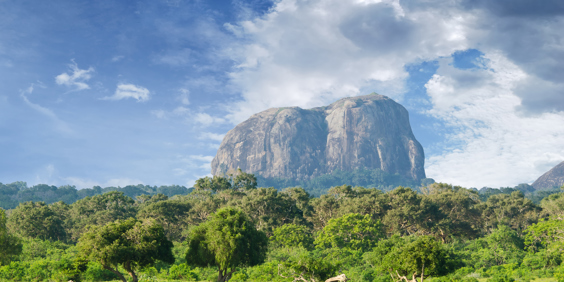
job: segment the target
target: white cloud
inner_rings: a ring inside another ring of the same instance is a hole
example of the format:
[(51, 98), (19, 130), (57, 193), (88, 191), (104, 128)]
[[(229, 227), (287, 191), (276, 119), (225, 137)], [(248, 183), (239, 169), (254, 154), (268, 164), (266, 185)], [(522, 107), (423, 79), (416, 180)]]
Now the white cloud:
[(205, 126), (209, 126), (215, 124), (221, 124), (226, 122), (225, 119), (217, 117), (212, 116), (206, 113), (197, 113), (192, 117), (194, 121), (195, 121)]
[(131, 84), (118, 84), (115, 92), (113, 96), (105, 97), (101, 99), (106, 100), (120, 100), (130, 98), (136, 99), (139, 102), (144, 102), (150, 100), (150, 91), (146, 88), (139, 86)]
[(202, 132), (199, 137), (199, 139), (208, 139), (221, 142), (223, 139), (225, 135), (226, 134), (221, 134), (206, 132)]
[(154, 110), (150, 111), (151, 114), (152, 115), (160, 119), (165, 119), (167, 118), (167, 114), (166, 111), (162, 110)]
[(137, 179), (123, 178), (116, 178), (114, 179), (110, 179), (103, 185), (106, 186), (113, 186), (118, 187), (116, 186), (123, 187), (129, 185), (134, 185), (143, 184), (143, 182), (142, 181)]
[(190, 155), (189, 158), (195, 160), (203, 162), (210, 162), (213, 160), (214, 156), (195, 155)]
[(169, 51), (166, 53), (158, 56), (153, 60), (157, 63), (164, 64), (177, 67), (178, 66), (184, 66), (190, 63), (191, 55), (192, 51), (190, 49), (186, 48), (186, 49), (179, 50)]
[(537, 115), (523, 115), (519, 110), (522, 101), (514, 92), (514, 88), (529, 77), (526, 73), (500, 53), (485, 54), (487, 61), (484, 69), (459, 70), (451, 66), (448, 61), (443, 60), (438, 71), (426, 85), (434, 108), (428, 113), (445, 122), (454, 132), (447, 137), (443, 154), (428, 157), (426, 170), (428, 177), (434, 178), (438, 181), (479, 188), (485, 186), (493, 187), (512, 186), (522, 183), (530, 183), (553, 166), (564, 160), (564, 112), (548, 112)]
[(303, 1), (283, 0), (277, 2), (268, 14), (262, 17), (230, 26), (229, 30), (233, 31), (247, 43), (231, 49), (230, 55), (238, 64), (238, 68), (230, 74), (231, 84), (242, 93), (242, 100), (228, 106), (231, 114), (226, 118), (235, 123), (241, 122), (252, 114), (270, 107), (289, 106), (311, 107), (325, 105), (342, 97), (369, 93), (375, 91), (401, 100), (404, 89), (404, 81), (407, 76), (404, 66), (409, 63), (450, 55), (456, 50), (463, 50), (468, 48), (466, 23), (472, 19), (471, 15), (462, 12), (452, 15), (442, 9), (428, 9), (424, 11), (405, 12), (397, 1), (356, 1), (325, 0)]
[(144, 184), (141, 180), (136, 179), (124, 178), (118, 178), (110, 179), (104, 182), (101, 182), (89, 179), (86, 179), (78, 177), (65, 177), (61, 179), (63, 179), (66, 184), (73, 185), (77, 187), (77, 189), (90, 188), (94, 186), (107, 187), (113, 186), (114, 187), (124, 187), (129, 185), (133, 185)]
[(31, 108), (39, 113), (48, 117), (54, 122), (56, 127), (59, 131), (67, 134), (72, 133), (72, 131), (67, 123), (59, 119), (58, 117), (52, 110), (31, 102), (25, 94), (32, 94), (34, 90), (34, 86), (32, 85), (23, 91), (20, 91), (20, 95), (25, 103)]
[(86, 81), (90, 80), (91, 76), (94, 71), (94, 68), (90, 67), (87, 69), (79, 69), (76, 63), (73, 60), (72, 63), (68, 65), (70, 69), (71, 73), (63, 73), (55, 77), (55, 80), (58, 85), (63, 85), (75, 88), (72, 90), (76, 91), (90, 89), (90, 88)]
[(124, 58), (126, 57), (122, 55), (118, 55), (113, 57), (112, 57), (111, 61), (113, 62), (117, 62), (123, 59)]
[(190, 103), (189, 99), (189, 95), (190, 91), (188, 89), (182, 88), (178, 90), (181, 94), (176, 98), (181, 102), (181, 104), (185, 105), (189, 105)]

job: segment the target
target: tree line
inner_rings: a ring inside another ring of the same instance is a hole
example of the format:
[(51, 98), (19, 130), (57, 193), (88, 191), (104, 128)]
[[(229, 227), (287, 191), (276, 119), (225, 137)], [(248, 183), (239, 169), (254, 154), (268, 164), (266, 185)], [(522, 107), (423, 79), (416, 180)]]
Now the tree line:
[(68, 204), (73, 203), (88, 196), (99, 195), (111, 191), (118, 191), (122, 192), (127, 196), (134, 198), (140, 195), (147, 195), (162, 194), (170, 197), (176, 195), (184, 195), (189, 193), (191, 189), (184, 186), (174, 185), (153, 186), (140, 184), (138, 185), (130, 185), (123, 187), (116, 187), (112, 186), (103, 188), (99, 186), (95, 186), (91, 188), (82, 189), (78, 189), (73, 185), (65, 185), (57, 187), (52, 185), (40, 184), (28, 187), (26, 182), (20, 181), (7, 184), (0, 183), (0, 208), (7, 209), (13, 209), (21, 203), (31, 201), (35, 202), (40, 201), (49, 204), (61, 201)]
[(118, 190), (84, 197), (69, 204), (61, 201), (52, 203), (27, 201), (0, 215), (0, 278), (21, 281), (35, 280), (88, 281), (143, 279), (206, 281), (320, 281), (343, 274), (353, 281), (415, 281), (419, 279), (442, 281), (477, 281), (482, 278), (498, 281), (530, 280), (536, 277), (553, 277), (564, 281), (564, 192), (550, 190), (543, 199), (531, 200), (520, 189), (512, 188), (479, 191), (441, 183), (433, 183), (416, 190), (400, 186), (390, 191), (345, 185), (333, 187), (319, 197), (313, 197), (301, 187), (291, 187), (279, 190), (274, 188), (258, 188), (255, 175), (240, 172), (226, 177), (206, 177), (198, 180), (190, 194), (169, 196), (161, 193), (137, 195), (133, 198)]

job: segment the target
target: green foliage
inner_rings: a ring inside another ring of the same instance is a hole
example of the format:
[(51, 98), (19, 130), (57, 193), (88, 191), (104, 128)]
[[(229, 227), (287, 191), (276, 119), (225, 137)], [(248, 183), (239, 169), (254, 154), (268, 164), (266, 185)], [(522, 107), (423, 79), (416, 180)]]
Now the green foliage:
[(373, 219), (368, 215), (363, 216), (355, 213), (345, 215), (339, 218), (329, 220), (328, 224), (324, 227), (315, 240), (316, 247), (323, 248), (346, 248), (354, 250), (367, 250), (375, 245), (380, 238), (384, 237), (383, 227), (381, 223)]
[(160, 186), (160, 187), (138, 184), (140, 185), (129, 185), (125, 187), (109, 187), (103, 188), (96, 186), (90, 189), (83, 189), (77, 190), (75, 186), (66, 185), (57, 187), (43, 184), (39, 184), (32, 187), (27, 187), (27, 183), (19, 181), (8, 184), (4, 184), (0, 183), (0, 207), (6, 209), (12, 209), (16, 207), (21, 203), (30, 201), (41, 202), (48, 204), (59, 202), (63, 202), (67, 204), (71, 204), (80, 199), (97, 195), (112, 191), (122, 192), (127, 196), (132, 198), (144, 194), (151, 195), (161, 193), (170, 197), (176, 195), (187, 195), (192, 190), (182, 186), (175, 185), (169, 186)]
[(218, 281), (227, 281), (235, 271), (237, 266), (251, 266), (259, 264), (263, 262), (265, 258), (267, 245), (267, 240), (266, 236), (255, 228), (253, 224), (242, 211), (231, 208), (224, 208), (217, 211), (209, 220), (197, 227), (191, 230), (188, 243), (189, 247), (186, 256), (186, 261), (190, 264), (202, 266), (215, 265), (219, 267), (219, 274)]
[(53, 208), (47, 205), (43, 202), (27, 202), (19, 204), (17, 208), (12, 211), (8, 220), (7, 225), (11, 231), (23, 237), (36, 238), (44, 240), (58, 240), (65, 241), (67, 236), (64, 226), (64, 215), (55, 212)]
[(308, 250), (313, 248), (313, 237), (310, 230), (306, 226), (293, 224), (289, 223), (291, 224), (286, 224), (274, 229), (273, 234), (274, 235), (270, 237), (270, 241), (274, 243), (277, 246), (282, 247), (287, 249), (289, 248), (298, 247), (303, 248)]
[(164, 200), (151, 203), (142, 208), (137, 215), (137, 219), (147, 219), (151, 218), (163, 226), (166, 235), (169, 240), (182, 240), (182, 232), (187, 226), (187, 222), (184, 220), (190, 210), (191, 206), (190, 204), (176, 200)]
[(253, 189), (257, 188), (257, 179), (255, 175), (253, 174), (246, 173), (238, 169), (236, 173), (236, 175), (233, 180), (233, 187), (234, 189), (243, 190)]
[(489, 235), (484, 238), (480, 238), (469, 243), (465, 249), (467, 264), (476, 268), (477, 269), (485, 267), (486, 268), (507, 264), (521, 262), (525, 255), (524, 248), (524, 242), (517, 232), (504, 225), (501, 225)]
[[(14, 209), (0, 215), (0, 281), (97, 281), (123, 279), (127, 268), (142, 281), (196, 280), (205, 281), (219, 280), (244, 281), (287, 281), (302, 277), (319, 281), (344, 272), (351, 281), (391, 281), (401, 275), (411, 280), (414, 271), (419, 277), (425, 261), (425, 276), (431, 275), (432, 281), (530, 281), (538, 278), (563, 280), (564, 228), (562, 224), (562, 191), (536, 191), (524, 184), (511, 188), (478, 190), (429, 181), (418, 191), (402, 187), (363, 188), (346, 185), (322, 188), (326, 195), (314, 199), (304, 188), (294, 187), (281, 190), (254, 187), (252, 175), (239, 171), (215, 182), (220, 188), (192, 190), (188, 195), (182, 186), (157, 186), (140, 185), (76, 190), (73, 186), (58, 187), (41, 185), (28, 188), (25, 183), (0, 184), (0, 204), (13, 204)], [(154, 237), (175, 240), (165, 262), (158, 259), (149, 262), (131, 261), (159, 248), (150, 246), (161, 242)], [(116, 259), (130, 258), (130, 263), (117, 263), (107, 268), (94, 258)], [(46, 204), (27, 202), (16, 208), (22, 199), (47, 199)], [(95, 242), (74, 244), (85, 230), (96, 234), (89, 237), (85, 235), (79, 240)], [(367, 181), (368, 174), (358, 173), (356, 181)], [(82, 199), (70, 204), (53, 200), (64, 199)], [(156, 229), (142, 227), (145, 220), (150, 222)], [(49, 230), (67, 237), (50, 236)], [(14, 233), (18, 228), (27, 232)], [(27, 222), (21, 226), (13, 222)], [(271, 243), (266, 254), (267, 241)], [(104, 242), (105, 248), (96, 247)], [(348, 174), (342, 178), (352, 180)]]
[(523, 262), (533, 268), (556, 266), (560, 265), (564, 260), (564, 221), (555, 217), (547, 220), (542, 219), (537, 223), (530, 226), (524, 231), (525, 235), (525, 243), (529, 252), (529, 254)]
[(198, 280), (198, 275), (194, 272), (192, 270), (187, 264), (176, 264), (178, 265), (174, 265), (169, 269), (169, 273), (168, 277), (169, 279), (180, 280)]
[(453, 240), (455, 238), (464, 238), (469, 239), (478, 236), (480, 229), (479, 223), (481, 215), (481, 211), (478, 207), (479, 201), (479, 195), (474, 191), (443, 183), (433, 183), (426, 187), (421, 187), (422, 191), (427, 197), (438, 209), (436, 217), (438, 220), (430, 229), (429, 233), (445, 242)]
[(7, 219), (4, 210), (0, 209), (0, 265), (3, 265), (11, 261), (13, 257), (19, 255), (22, 250), (22, 245), (19, 239), (12, 235), (8, 230), (6, 223)]
[(296, 205), (292, 198), (286, 193), (279, 193), (275, 188), (259, 188), (248, 191), (246, 196), (234, 201), (233, 205), (240, 207), (252, 220), (258, 229), (267, 233), (267, 235), (271, 235), (273, 229), (288, 223), (303, 223), (303, 213)]
[(564, 220), (564, 193), (556, 193), (558, 194), (554, 194), (550, 195), (542, 200), (540, 205), (542, 208), (544, 213), (548, 215), (556, 218), (560, 220)]
[(206, 177), (198, 179), (195, 184), (194, 187), (196, 190), (200, 190), (211, 191), (215, 192), (223, 190), (231, 189), (232, 185), (228, 178), (223, 177), (219, 176), (207, 177), (206, 175)]
[(123, 220), (136, 216), (136, 209), (134, 200), (121, 192), (114, 191), (99, 195), (84, 198), (72, 204), (69, 210), (69, 215), (71, 239), (74, 241), (78, 240), (78, 239), (85, 230), (87, 225), (98, 225), (100, 226), (118, 220)]
[(515, 230), (522, 231), (529, 225), (533, 223), (537, 220), (541, 209), (530, 200), (524, 197), (523, 193), (519, 191), (515, 191), (510, 194), (500, 194), (489, 197), (485, 203), (480, 204), (478, 208), (483, 210), (482, 216), (483, 218), (484, 229), (489, 232), (493, 230), (499, 225), (505, 225)]
[(174, 257), (171, 250), (173, 245), (166, 237), (162, 226), (153, 221), (148, 220), (144, 221), (139, 221), (133, 218), (121, 221), (120, 220), (101, 226), (90, 226), (88, 231), (83, 234), (78, 243), (81, 253), (86, 258), (93, 261), (99, 262), (104, 268), (113, 272), (125, 282), (125, 278), (118, 270), (118, 266), (123, 267), (132, 277), (134, 282), (138, 281), (135, 272), (136, 269), (152, 265), (158, 260), (170, 263), (174, 263)]
[(306, 281), (323, 281), (326, 279), (331, 277), (337, 273), (338, 266), (332, 263), (328, 260), (324, 258), (311, 253), (304, 253), (296, 257), (292, 257), (288, 260), (280, 263), (278, 271), (279, 276), (286, 278), (293, 278), (295, 282), (299, 280)]
[(425, 276), (432, 275), (444, 275), (453, 272), (460, 264), (460, 260), (452, 251), (448, 249), (433, 237), (429, 236), (412, 236), (402, 237), (395, 235), (388, 239), (379, 242), (372, 252), (365, 253), (364, 258), (368, 263), (374, 267), (379, 274), (383, 274), (387, 273), (398, 278), (401, 276), (410, 277), (413, 275), (418, 276), (422, 275), (423, 270)]
[[(273, 187), (277, 188), (294, 187), (298, 186), (302, 187), (311, 194), (315, 196), (320, 196), (326, 193), (330, 187), (345, 185), (368, 187), (372, 187), (387, 191), (391, 190), (398, 186), (403, 186), (415, 188), (421, 186), (421, 182), (415, 182), (410, 178), (402, 176), (398, 174), (390, 174), (380, 169), (368, 169), (361, 168), (351, 171), (346, 171), (336, 170), (331, 173), (316, 177), (305, 181), (301, 181), (286, 179), (257, 177), (258, 186), (263, 187)], [(425, 179), (421, 181), (426, 184), (435, 181), (431, 179)]]

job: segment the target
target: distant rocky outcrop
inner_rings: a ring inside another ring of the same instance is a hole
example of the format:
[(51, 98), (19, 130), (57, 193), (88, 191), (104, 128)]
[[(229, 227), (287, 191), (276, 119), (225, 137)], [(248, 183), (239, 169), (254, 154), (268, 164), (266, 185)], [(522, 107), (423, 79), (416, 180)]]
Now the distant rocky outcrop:
[(564, 162), (560, 163), (547, 172), (538, 178), (532, 185), (536, 190), (543, 189), (548, 189), (556, 187), (561, 187), (564, 183)]
[(330, 173), (337, 170), (350, 171), (358, 168), (373, 169), (380, 169), (388, 173), (401, 175), (418, 181), (425, 178), (423, 149), (412, 133), (407, 110), (402, 106), (389, 98), (378, 94), (369, 95), (342, 99), (328, 106), (305, 110), (298, 107), (272, 108), (256, 114), (229, 131), (224, 138), (212, 163), (212, 175), (221, 175), (239, 168), (246, 172), (257, 174), (266, 178), (277, 178), (303, 180)]

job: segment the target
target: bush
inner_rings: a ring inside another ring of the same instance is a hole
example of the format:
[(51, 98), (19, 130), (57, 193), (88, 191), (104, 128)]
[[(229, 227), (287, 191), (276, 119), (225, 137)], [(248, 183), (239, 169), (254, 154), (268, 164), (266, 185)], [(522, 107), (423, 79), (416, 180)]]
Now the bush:
[(199, 280), (198, 275), (192, 271), (190, 267), (186, 264), (176, 264), (171, 267), (168, 272), (168, 277), (169, 279), (182, 280)]
[(102, 265), (96, 262), (89, 262), (86, 270), (83, 275), (84, 280), (91, 281), (108, 281), (120, 279), (117, 275), (110, 271), (103, 268)]

